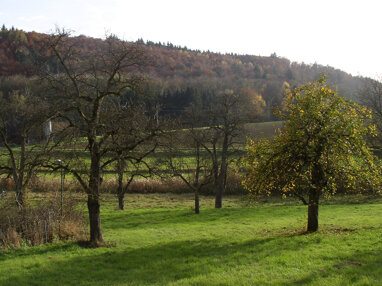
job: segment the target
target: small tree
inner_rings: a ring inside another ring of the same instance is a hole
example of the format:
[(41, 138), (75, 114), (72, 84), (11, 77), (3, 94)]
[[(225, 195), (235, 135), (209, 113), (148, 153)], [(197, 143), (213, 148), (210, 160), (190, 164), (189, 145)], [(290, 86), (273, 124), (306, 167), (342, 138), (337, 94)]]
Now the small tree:
[(6, 173), (12, 179), (16, 194), (16, 202), (19, 207), (22, 207), (24, 203), (24, 192), (31, 179), (35, 173), (36, 168), (40, 167), (48, 160), (51, 153), (55, 146), (51, 141), (52, 137), (50, 134), (43, 134), (44, 125), (48, 123), (53, 114), (51, 106), (41, 98), (32, 93), (32, 80), (20, 79), (14, 81), (18, 86), (14, 85), (10, 94), (6, 95), (0, 96), (0, 147), (5, 147), (0, 152), (0, 173)]
[(115, 161), (115, 169), (118, 176), (118, 185), (117, 192), (119, 207), (120, 211), (124, 209), (124, 197), (135, 177), (148, 177), (144, 174), (147, 170), (150, 176), (153, 168), (148, 162), (147, 157), (154, 152), (157, 146), (156, 138), (160, 132), (160, 126), (154, 117), (147, 114), (146, 108), (142, 105), (136, 104), (124, 104), (126, 105), (117, 104), (112, 107), (106, 115), (111, 126), (109, 130), (112, 134), (108, 143), (111, 155), (104, 163), (101, 168), (107, 165), (112, 161)]
[(204, 108), (200, 114), (200, 123), (207, 127), (204, 137), (205, 140), (199, 142), (209, 155), (211, 160), (214, 187), (216, 192), (215, 201), (215, 208), (221, 208), (223, 195), (226, 187), (226, 181), (228, 173), (228, 167), (232, 160), (233, 156), (237, 150), (236, 148), (244, 134), (243, 129), (244, 123), (248, 123), (249, 119), (262, 113), (265, 103), (260, 95), (251, 93), (246, 90), (237, 93), (231, 90), (226, 90), (214, 96), (206, 108)]
[(380, 183), (380, 171), (365, 141), (365, 136), (374, 132), (375, 126), (368, 124), (372, 114), (368, 109), (337, 95), (326, 83), (325, 77), (316, 81), (286, 92), (286, 98), (282, 109), (276, 114), (285, 121), (282, 131), (273, 141), (265, 140), (258, 142), (251, 141), (248, 147), (248, 153), (245, 159), (249, 171), (243, 182), (246, 188), (254, 195), (264, 193), (269, 194), (273, 191), (281, 191), (284, 195), (297, 192), (308, 196), (308, 220), (307, 231), (314, 231), (318, 230), (318, 209), (320, 196), (334, 194), (338, 188), (342, 187), (348, 190), (363, 190), (372, 188)]
[(147, 170), (151, 171), (148, 165), (144, 160), (145, 157), (151, 153), (154, 149), (147, 152), (139, 154), (125, 155), (129, 151), (118, 152), (117, 156), (119, 156), (116, 162), (115, 170), (116, 170), (118, 176), (117, 180), (118, 184), (117, 188), (118, 206), (119, 210), (125, 210), (125, 194), (128, 193), (130, 185), (136, 177), (142, 177), (147, 178), (147, 176), (142, 173), (141, 167), (148, 167)]
[(196, 127), (198, 123), (196, 119), (200, 118), (195, 106), (193, 104), (186, 112), (186, 118), (188, 122), (187, 127), (181, 126), (180, 123), (176, 130), (168, 132), (167, 133), (164, 139), (164, 145), (165, 154), (159, 161), (160, 163), (165, 165), (167, 170), (169, 171), (168, 175), (174, 176), (180, 178), (190, 190), (194, 192), (195, 214), (200, 214), (200, 200), (199, 195), (202, 188), (211, 182), (213, 170), (210, 156), (202, 146), (206, 142), (206, 138), (209, 134), (208, 130), (204, 128)]

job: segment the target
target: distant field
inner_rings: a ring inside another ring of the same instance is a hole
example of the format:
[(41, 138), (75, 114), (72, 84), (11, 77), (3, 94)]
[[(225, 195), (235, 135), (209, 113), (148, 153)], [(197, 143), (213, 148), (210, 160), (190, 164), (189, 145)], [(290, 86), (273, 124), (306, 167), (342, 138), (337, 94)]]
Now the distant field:
[(320, 231), (314, 234), (304, 234), (307, 208), (289, 199), (284, 201), (263, 198), (257, 206), (248, 206), (244, 197), (230, 197), (223, 199), (224, 209), (213, 209), (213, 197), (201, 197), (201, 215), (192, 214), (192, 195), (127, 195), (127, 211), (117, 211), (115, 197), (104, 196), (101, 211), (104, 237), (109, 243), (110, 247), (95, 249), (82, 248), (74, 242), (60, 242), (38, 247), (6, 250), (0, 250), (0, 285), (172, 285), (382, 285), (382, 198), (370, 198), (359, 196), (335, 199), (320, 207)]
[[(245, 130), (243, 136), (240, 137), (238, 141), (241, 143), (237, 146), (241, 152), (237, 153), (236, 156), (238, 157), (243, 155), (245, 151), (245, 145), (248, 139), (252, 139), (256, 140), (264, 138), (271, 138), (277, 134), (278, 129), (282, 127), (282, 121), (274, 121), (272, 122), (250, 123), (245, 125)], [(83, 146), (77, 151), (79, 157), (83, 163), (88, 166), (90, 165), (90, 158), (88, 157), (88, 153), (84, 151)], [(61, 176), (59, 172), (52, 173), (49, 171), (45, 171), (41, 170), (38, 175), (48, 179)], [(193, 154), (186, 150), (181, 152), (180, 152), (179, 156), (188, 157), (188, 161), (192, 164), (193, 160)], [(7, 153), (5, 149), (0, 148), (0, 163), (4, 163), (8, 160), (7, 157)], [(151, 155), (147, 158), (148, 162), (153, 161), (157, 158), (162, 156), (162, 150), (158, 150), (157, 152)], [(57, 158), (65, 158), (65, 151), (61, 151), (57, 154)], [(105, 178), (109, 177), (113, 177), (116, 175), (113, 173), (105, 173), (104, 176)], [(112, 172), (114, 167), (110, 165), (106, 170)], [(67, 174), (65, 179), (72, 179), (73, 175)], [(16, 149), (16, 155), (18, 151), (19, 153), (19, 149)], [(143, 169), (142, 172), (146, 172)], [(72, 148), (70, 151), (73, 152)]]
[(246, 125), (245, 128), (246, 132), (246, 137), (250, 138), (255, 140), (265, 138), (271, 138), (277, 135), (278, 134), (278, 130), (282, 127), (282, 121), (273, 121), (271, 122), (251, 123)]

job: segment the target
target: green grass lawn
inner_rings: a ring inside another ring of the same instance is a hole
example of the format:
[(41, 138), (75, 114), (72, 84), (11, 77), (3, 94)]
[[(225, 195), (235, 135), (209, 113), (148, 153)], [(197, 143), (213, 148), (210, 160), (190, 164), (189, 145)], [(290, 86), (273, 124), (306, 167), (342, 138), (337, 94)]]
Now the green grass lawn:
[(201, 197), (201, 215), (192, 214), (192, 195), (131, 195), (126, 198), (127, 211), (117, 211), (115, 198), (110, 195), (103, 196), (102, 221), (104, 236), (111, 246), (96, 249), (82, 248), (74, 242), (59, 242), (38, 247), (0, 250), (0, 285), (307, 285), (382, 285), (382, 200), (357, 196), (346, 199), (336, 199), (320, 207), (320, 229), (318, 233), (304, 234), (308, 208), (290, 200), (283, 201), (267, 199), (254, 206), (248, 206), (243, 198), (237, 197), (225, 198), (223, 209), (214, 209), (212, 197)]

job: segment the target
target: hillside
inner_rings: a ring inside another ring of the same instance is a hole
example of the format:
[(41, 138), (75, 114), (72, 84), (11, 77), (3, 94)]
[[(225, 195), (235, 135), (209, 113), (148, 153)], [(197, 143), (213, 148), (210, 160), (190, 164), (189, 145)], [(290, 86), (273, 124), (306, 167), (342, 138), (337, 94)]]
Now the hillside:
[[(185, 47), (174, 46), (170, 43), (156, 43), (149, 41), (145, 42), (141, 39), (136, 42), (142, 46), (153, 59), (153, 63), (146, 71), (149, 75), (150, 80), (146, 91), (158, 97), (165, 111), (172, 113), (180, 111), (197, 97), (213, 93), (218, 89), (228, 88), (235, 90), (240, 90), (244, 88), (249, 88), (263, 97), (267, 104), (266, 119), (272, 119), (271, 109), (280, 104), (283, 96), (283, 90), (285, 86), (296, 86), (316, 79), (323, 73), (328, 74), (328, 82), (337, 89), (341, 95), (351, 98), (356, 98), (359, 89), (362, 88), (364, 79), (359, 77), (354, 77), (347, 73), (329, 66), (324, 66), (317, 64), (311, 64), (297, 63), (273, 54), (269, 57), (248, 55), (222, 54), (206, 51), (190, 50)], [(50, 35), (33, 32), (25, 32), (14, 28), (8, 29), (3, 26), (0, 35), (0, 76), (12, 76), (18, 74), (30, 76), (36, 73), (34, 69), (35, 61), (41, 50), (40, 40)], [(89, 51), (102, 44), (103, 40), (82, 36), (71, 38), (84, 52)]]

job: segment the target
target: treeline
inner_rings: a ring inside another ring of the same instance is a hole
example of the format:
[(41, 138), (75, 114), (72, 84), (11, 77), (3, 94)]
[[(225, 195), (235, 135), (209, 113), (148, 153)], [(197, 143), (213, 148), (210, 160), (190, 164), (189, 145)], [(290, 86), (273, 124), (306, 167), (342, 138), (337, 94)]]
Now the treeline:
[[(282, 57), (278, 57), (274, 52), (270, 57), (259, 56), (215, 53), (208, 51), (192, 50), (169, 43), (156, 43), (139, 39), (134, 44), (140, 44), (150, 58), (152, 64), (145, 66), (143, 71), (150, 77), (152, 84), (146, 87), (158, 97), (157, 103), (162, 107), (162, 112), (169, 113), (176, 115), (192, 102), (200, 95), (210, 94), (210, 85), (225, 85), (234, 90), (249, 88), (262, 96), (266, 103), (266, 111), (263, 120), (273, 120), (272, 110), (281, 103), (286, 84), (291, 87), (297, 86), (309, 81), (317, 80), (321, 74), (328, 74), (328, 83), (337, 88), (340, 95), (354, 99), (364, 84), (364, 78), (355, 77), (332, 67), (315, 64), (296, 63)], [(12, 76), (16, 74), (22, 74), (28, 76), (37, 75), (36, 69), (42, 50), (42, 43), (49, 35), (32, 32), (25, 32), (14, 28), (8, 29), (3, 25), (0, 35), (0, 76)], [(81, 36), (71, 38), (72, 43), (76, 42), (76, 47), (80, 49), (83, 54), (89, 53), (96, 48), (105, 46), (104, 40)], [(58, 62), (54, 59), (45, 63), (52, 72), (60, 72)]]

